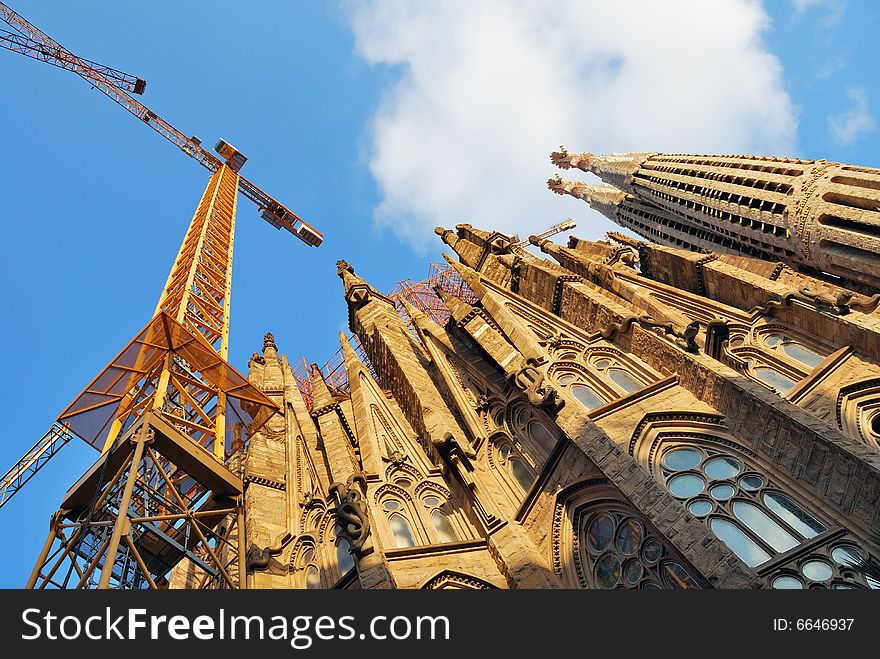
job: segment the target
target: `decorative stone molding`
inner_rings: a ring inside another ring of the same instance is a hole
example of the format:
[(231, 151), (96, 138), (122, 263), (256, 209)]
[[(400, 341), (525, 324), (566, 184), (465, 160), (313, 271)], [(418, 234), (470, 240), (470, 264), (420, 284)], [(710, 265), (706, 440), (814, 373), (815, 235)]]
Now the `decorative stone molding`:
[(540, 365), (536, 358), (528, 358), (524, 366), (511, 377), (513, 383), (522, 390), (531, 404), (546, 410), (551, 414), (555, 414), (564, 406), (565, 402), (554, 387), (545, 381), (545, 375), (536, 367)]
[(419, 588), (428, 590), (435, 589), (440, 589), (448, 587), (467, 589), (497, 589), (497, 587), (479, 578), (450, 570), (445, 570), (432, 577)]
[(636, 315), (632, 314), (619, 322), (612, 323), (602, 330), (601, 334), (603, 338), (611, 340), (619, 333), (625, 333), (629, 331), (634, 323), (638, 323), (642, 328), (649, 329), (662, 330), (664, 334), (674, 338), (673, 342), (681, 348), (690, 353), (699, 353), (699, 347), (695, 340), (700, 328), (700, 321), (693, 321), (682, 331), (675, 330), (673, 324), (669, 322), (660, 322), (648, 315)]
[(717, 260), (718, 256), (714, 254), (710, 254), (698, 260), (694, 263), (695, 275), (695, 286), (697, 294), (702, 296), (706, 296), (706, 289), (704, 267), (707, 263)]
[(554, 286), (554, 290), (551, 308), (554, 315), (560, 315), (561, 309), (562, 293), (565, 282), (583, 282), (583, 280), (580, 276), (574, 275), (561, 275), (556, 278)]
[(282, 491), (286, 491), (286, 483), (282, 480), (274, 479), (258, 475), (250, 475), (245, 476), (244, 482), (246, 486), (252, 483), (258, 485)]

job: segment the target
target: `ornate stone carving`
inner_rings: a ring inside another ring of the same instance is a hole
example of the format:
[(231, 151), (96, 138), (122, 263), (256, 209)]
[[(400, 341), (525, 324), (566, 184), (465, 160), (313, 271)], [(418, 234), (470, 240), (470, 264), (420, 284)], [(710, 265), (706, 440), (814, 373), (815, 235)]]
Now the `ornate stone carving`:
[(348, 272), (351, 274), (355, 274), (354, 268), (346, 261), (341, 259), (336, 262), (337, 270), (337, 276), (341, 277), (343, 272)]
[(293, 537), (289, 533), (285, 533), (276, 541), (275, 545), (264, 547), (253, 546), (248, 550), (247, 555), (246, 567), (248, 571), (260, 571), (268, 569), (270, 565), (272, 557), (281, 554), (285, 547)]
[(395, 450), (390, 454), (389, 459), (390, 464), (395, 467), (400, 467), (406, 463), (409, 459), (408, 455), (397, 450)]
[(841, 292), (836, 298), (829, 295), (822, 294), (802, 286), (798, 291), (786, 294), (781, 300), (771, 300), (765, 303), (762, 309), (763, 314), (773, 315), (776, 309), (791, 306), (792, 301), (796, 300), (814, 306), (817, 311), (822, 311), (836, 315), (848, 315), (852, 309), (866, 313), (872, 313), (880, 303), (880, 294), (854, 302), (855, 294), (848, 291)]
[(271, 348), (277, 350), (277, 347), (275, 343), (274, 336), (271, 332), (264, 333), (263, 348), (264, 352), (267, 348)]
[(337, 482), (332, 484), (329, 489), (331, 496), (336, 496), (338, 500), (336, 512), (336, 520), (341, 528), (340, 535), (346, 539), (354, 552), (361, 552), (370, 533), (370, 517), (364, 497), (367, 487), (365, 475), (361, 472), (357, 472), (349, 476), (345, 484)]
[(625, 333), (629, 331), (634, 323), (638, 323), (642, 328), (660, 330), (666, 335), (673, 337), (673, 342), (680, 347), (688, 352), (695, 353), (699, 352), (699, 347), (695, 340), (700, 328), (700, 321), (692, 321), (683, 331), (677, 331), (671, 323), (657, 321), (648, 315), (631, 315), (619, 322), (609, 324), (602, 332), (602, 337), (610, 340), (619, 333)]
[(538, 369), (539, 363), (536, 358), (528, 358), (524, 366), (511, 377), (513, 383), (524, 393), (531, 404), (543, 408), (553, 415), (564, 406), (564, 401), (554, 387), (545, 381), (545, 375)]

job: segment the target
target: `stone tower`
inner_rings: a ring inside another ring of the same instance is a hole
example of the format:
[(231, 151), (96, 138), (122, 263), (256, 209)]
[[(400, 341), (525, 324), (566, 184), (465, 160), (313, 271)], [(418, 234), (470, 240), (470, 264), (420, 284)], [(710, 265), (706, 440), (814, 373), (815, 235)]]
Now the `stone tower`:
[[(248, 586), (272, 588), (876, 588), (852, 566), (871, 551), (870, 536), (880, 528), (880, 295), (870, 296), (790, 268), (782, 258), (708, 250), (714, 239), (675, 247), (623, 237), (597, 243), (572, 238), (567, 247), (533, 238), (541, 256), (516, 248), (506, 235), (461, 225), (436, 232), (457, 256), (446, 257), (467, 296), (437, 290), (450, 315), (442, 326), (410, 304), (402, 312), (343, 260), (337, 263), (351, 328), (361, 342), (360, 354), (341, 336), (346, 382), (329, 381), (314, 367), (306, 397), (271, 334), (250, 361), (250, 379), (283, 410), (251, 438), (245, 459)], [(639, 195), (632, 176), (647, 156), (603, 160), (605, 187), (570, 187), (612, 216), (624, 206), (680, 218)], [(766, 256), (788, 248), (782, 232), (754, 228)], [(707, 225), (701, 232), (745, 240), (745, 226), (724, 233)]]
[(547, 183), (554, 191), (581, 198), (611, 220), (656, 243), (697, 251), (730, 253), (783, 263), (799, 271), (828, 279), (827, 272), (845, 285), (869, 293), (880, 291), (880, 170), (819, 160), (728, 155), (717, 156), (649, 153), (630, 153), (599, 156), (588, 153), (572, 154), (562, 147), (551, 155), (552, 162), (563, 169), (577, 168), (598, 176), (606, 185), (597, 186), (565, 181), (558, 176)]

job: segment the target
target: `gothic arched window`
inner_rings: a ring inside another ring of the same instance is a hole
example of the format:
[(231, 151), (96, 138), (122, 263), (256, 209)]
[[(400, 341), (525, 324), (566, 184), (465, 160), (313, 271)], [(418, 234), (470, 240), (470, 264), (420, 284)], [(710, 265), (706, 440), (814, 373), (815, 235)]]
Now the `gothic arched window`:
[(805, 345), (778, 330), (773, 330), (768, 333), (762, 335), (761, 338), (765, 346), (777, 354), (795, 361), (801, 366), (811, 371), (825, 358), (818, 353)]
[(781, 395), (788, 393), (798, 382), (806, 377), (830, 354), (831, 350), (820, 345), (818, 341), (796, 336), (791, 330), (775, 325), (769, 325), (754, 329), (741, 327), (733, 332), (728, 344), (730, 353), (734, 356), (739, 369), (751, 377), (760, 381)]
[(501, 465), (510, 477), (519, 487), (524, 493), (529, 491), (536, 477), (535, 473), (527, 464), (522, 454), (517, 451), (510, 441), (501, 445), (498, 450), (498, 457)]
[(400, 500), (388, 498), (382, 504), (382, 508), (386, 512), (391, 534), (397, 548), (413, 547), (417, 544), (412, 531), (410, 521), (406, 515), (406, 509)]
[[(823, 521), (789, 488), (771, 478), (751, 459), (725, 442), (684, 437), (667, 441), (661, 448), (656, 472), (670, 493), (684, 504), (689, 512), (706, 523), (718, 539), (744, 562), (769, 578), (771, 585), (778, 588), (855, 587), (871, 585), (852, 570), (852, 563), (841, 562), (843, 558), (857, 555), (861, 550), (848, 540), (844, 529), (833, 529)], [(795, 559), (785, 559), (794, 548), (800, 548)]]
[(320, 562), (319, 553), (316, 547), (311, 544), (304, 544), (301, 548), (297, 562), (300, 574), (301, 587), (308, 589), (320, 589), (322, 586), (320, 572)]
[(352, 556), (350, 544), (347, 540), (341, 538), (337, 541), (336, 548), (336, 553), (338, 572), (339, 577), (341, 577), (348, 573), (355, 565), (353, 556)]
[(701, 588), (703, 585), (675, 552), (669, 549), (649, 521), (604, 479), (569, 487), (557, 498), (553, 535), (560, 544), (553, 549), (554, 569), (569, 586), (602, 589), (624, 588), (645, 589)]
[(699, 588), (699, 584), (678, 562), (663, 558), (665, 551), (659, 539), (646, 531), (644, 522), (625, 511), (609, 507), (586, 517), (582, 529), (582, 538), (585, 559), (588, 566), (588, 580), (594, 588), (640, 588), (645, 589), (674, 588)]
[(564, 360), (557, 362), (551, 370), (551, 376), (560, 387), (565, 390), (576, 400), (589, 410), (593, 410), (609, 402), (640, 390), (657, 378), (645, 368), (637, 366), (632, 359), (608, 348), (588, 349), (583, 361)]
[(439, 543), (457, 542), (460, 539), (449, 514), (444, 510), (445, 502), (437, 495), (430, 493), (422, 499), (424, 505), (430, 519), (436, 537)]

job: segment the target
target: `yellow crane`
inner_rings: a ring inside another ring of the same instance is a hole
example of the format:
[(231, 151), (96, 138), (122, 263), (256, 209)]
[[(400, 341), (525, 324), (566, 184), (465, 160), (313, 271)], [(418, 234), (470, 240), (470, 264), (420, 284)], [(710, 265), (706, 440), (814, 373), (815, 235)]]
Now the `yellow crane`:
[(253, 433), (277, 408), (227, 362), (232, 263), (238, 193), (256, 203), (262, 218), (278, 229), (284, 228), (310, 246), (321, 245), (322, 234), (239, 173), (247, 159), (229, 143), (219, 139), (213, 155), (130, 95), (143, 92), (145, 83), (140, 79), (78, 57), (0, 1), (0, 18), (19, 34), (0, 34), (0, 46), (73, 71), (212, 172), (160, 295), (152, 319), (58, 417), (58, 423), (5, 475), (0, 496), (2, 506), (75, 434), (100, 451), (101, 457), (64, 496), (27, 587), (159, 587), (183, 558), (187, 558), (205, 583), (218, 583), (230, 587), (244, 587), (242, 482), (234, 468), (237, 453)]

